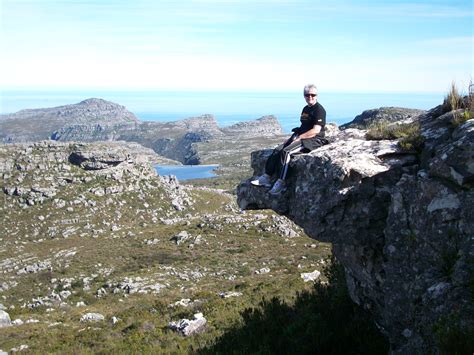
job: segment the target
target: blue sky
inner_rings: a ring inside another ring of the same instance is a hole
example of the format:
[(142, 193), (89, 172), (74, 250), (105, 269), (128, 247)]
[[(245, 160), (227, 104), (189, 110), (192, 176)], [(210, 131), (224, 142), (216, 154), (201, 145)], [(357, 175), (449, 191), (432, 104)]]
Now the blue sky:
[(320, 90), (352, 92), (446, 92), (453, 80), (465, 88), (473, 77), (473, 1), (403, 1), (235, 0), (188, 0), (176, 1), (144, 0), (0, 0), (1, 7), (0, 66), (0, 84), (2, 89), (181, 89), (204, 90), (222, 89), (233, 90), (300, 90), (305, 83), (315, 82)]

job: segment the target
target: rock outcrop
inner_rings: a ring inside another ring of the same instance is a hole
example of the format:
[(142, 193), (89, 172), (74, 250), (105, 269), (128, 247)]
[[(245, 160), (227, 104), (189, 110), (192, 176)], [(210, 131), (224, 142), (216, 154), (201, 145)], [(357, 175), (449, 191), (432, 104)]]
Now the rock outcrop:
[(364, 111), (359, 115), (358, 115), (349, 123), (340, 126), (341, 129), (352, 128), (365, 129), (369, 126), (374, 122), (378, 122), (383, 121), (393, 122), (410, 121), (423, 114), (427, 111), (416, 109), (403, 108), (397, 107), (382, 107), (377, 109), (372, 109)]
[[(453, 124), (453, 116), (462, 112), (452, 112), (438, 115), (443, 111), (438, 107), (417, 117), (424, 140), (424, 147), (421, 152), (407, 152), (400, 149), (396, 141), (365, 141), (365, 132), (357, 129), (347, 129), (334, 135), (330, 144), (310, 153), (297, 156), (292, 162), (288, 191), (277, 197), (268, 194), (268, 189), (255, 187), (245, 180), (238, 188), (238, 202), (242, 209), (272, 209), (285, 216), (303, 228), (308, 235), (315, 239), (332, 243), (334, 254), (344, 266), (351, 298), (357, 303), (372, 312), (380, 328), (389, 338), (392, 353), (438, 353), (443, 331), (457, 329), (461, 332), (474, 327), (472, 292), (474, 249), (474, 228), (474, 119), (457, 126)], [(252, 152), (252, 165), (255, 175), (261, 174), (265, 160), (272, 150)]]
[(228, 127), (221, 129), (227, 135), (235, 136), (252, 137), (264, 137), (276, 135), (282, 135), (283, 133), (282, 129), (276, 117), (271, 115), (269, 116), (264, 116), (258, 119), (253, 121), (241, 122)]

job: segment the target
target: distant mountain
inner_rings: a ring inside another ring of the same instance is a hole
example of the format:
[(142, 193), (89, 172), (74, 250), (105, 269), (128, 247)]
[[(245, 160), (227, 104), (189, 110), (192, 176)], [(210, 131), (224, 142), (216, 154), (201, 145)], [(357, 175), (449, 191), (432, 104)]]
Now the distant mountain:
[(123, 106), (102, 99), (92, 98), (76, 104), (50, 108), (23, 110), (12, 114), (0, 115), (0, 141), (4, 143), (31, 142), (49, 139), (57, 141), (74, 141), (85, 142), (122, 140), (136, 142), (153, 149), (159, 154), (186, 164), (200, 164), (200, 158), (196, 150), (195, 143), (202, 142), (225, 136), (266, 137), (282, 134), (282, 128), (275, 116), (265, 116), (257, 120), (237, 124), (223, 129), (219, 128), (216, 119), (211, 115), (205, 115), (172, 122), (144, 122), (140, 120)]
[[(0, 115), (0, 141), (9, 143), (35, 141), (47, 139), (60, 140), (69, 140), (60, 137), (70, 135), (75, 130), (81, 133), (78, 140), (90, 141), (95, 140), (113, 140), (111, 133), (119, 129), (135, 129), (139, 123), (137, 117), (123, 106), (101, 99), (91, 98), (77, 104), (48, 108), (23, 110), (12, 114)], [(72, 135), (70, 140), (75, 140), (76, 136)]]

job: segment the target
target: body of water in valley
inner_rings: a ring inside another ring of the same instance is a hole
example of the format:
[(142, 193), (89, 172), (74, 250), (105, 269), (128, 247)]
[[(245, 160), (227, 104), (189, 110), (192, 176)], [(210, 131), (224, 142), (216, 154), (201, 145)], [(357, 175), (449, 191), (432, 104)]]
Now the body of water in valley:
[(218, 167), (218, 165), (155, 165), (155, 168), (159, 175), (172, 175), (176, 176), (179, 181), (183, 181), (192, 179), (209, 178), (217, 176), (213, 172), (214, 169)]

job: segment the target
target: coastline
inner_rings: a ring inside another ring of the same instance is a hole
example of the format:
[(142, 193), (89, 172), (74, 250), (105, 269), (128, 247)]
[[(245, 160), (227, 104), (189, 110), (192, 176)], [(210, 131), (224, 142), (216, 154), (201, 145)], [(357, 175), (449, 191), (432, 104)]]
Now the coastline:
[[(266, 115), (273, 115), (278, 118), (285, 132), (289, 132), (293, 124), (298, 121), (304, 102), (300, 92), (210, 91), (195, 91), (131, 90), (94, 90), (3, 90), (1, 94), (0, 109), (0, 114), (11, 113), (26, 109), (53, 107), (77, 103), (87, 98), (96, 97), (111, 101), (124, 106), (136, 115), (140, 120), (168, 122), (208, 114), (213, 115), (221, 128), (240, 122), (253, 120)], [(325, 92), (321, 90), (319, 101), (325, 107), (328, 114), (327, 121), (340, 125), (346, 123), (365, 110), (382, 107), (401, 107), (423, 109), (430, 109), (442, 101), (443, 93), (367, 93)]]

